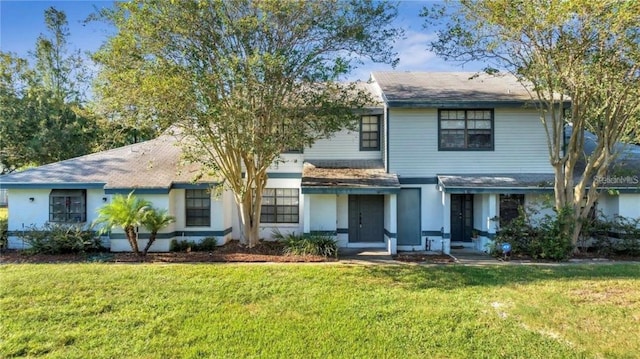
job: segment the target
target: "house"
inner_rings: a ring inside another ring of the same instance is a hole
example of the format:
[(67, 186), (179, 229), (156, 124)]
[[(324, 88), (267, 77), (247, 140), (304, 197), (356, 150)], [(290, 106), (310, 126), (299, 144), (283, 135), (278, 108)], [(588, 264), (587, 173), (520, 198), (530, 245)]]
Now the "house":
[[(357, 131), (344, 130), (297, 153), (284, 153), (281, 161), (271, 167), (262, 205), (261, 236), (268, 239), (276, 229), (282, 232), (321, 233), (335, 236), (342, 247), (379, 247), (393, 254), (400, 250), (427, 250), (448, 252), (453, 244), (484, 250), (498, 229), (498, 220), (515, 217), (519, 205), (541, 201), (553, 193), (553, 172), (549, 162), (544, 128), (526, 90), (510, 75), (494, 76), (472, 73), (373, 72), (369, 84), (360, 84), (379, 100), (362, 115)], [(213, 236), (221, 243), (240, 236), (240, 225), (232, 195), (228, 191), (216, 196), (207, 190), (218, 181), (214, 178), (203, 178), (192, 184), (197, 167), (182, 164), (178, 137), (165, 134), (154, 140), (51, 164), (0, 177), (0, 188), (9, 189), (9, 248), (22, 248), (18, 233), (32, 224), (41, 225), (48, 221), (90, 223), (96, 216), (96, 210), (116, 194), (134, 193), (169, 211), (178, 220), (160, 233), (151, 251), (167, 251), (172, 238), (195, 240)], [(640, 185), (628, 180), (606, 184), (620, 194), (603, 193), (599, 206), (608, 214), (640, 217), (640, 212), (634, 202), (640, 198)], [(129, 247), (123, 233), (115, 231), (107, 236), (111, 251), (128, 251)], [(138, 235), (143, 244), (148, 235), (142, 232)]]

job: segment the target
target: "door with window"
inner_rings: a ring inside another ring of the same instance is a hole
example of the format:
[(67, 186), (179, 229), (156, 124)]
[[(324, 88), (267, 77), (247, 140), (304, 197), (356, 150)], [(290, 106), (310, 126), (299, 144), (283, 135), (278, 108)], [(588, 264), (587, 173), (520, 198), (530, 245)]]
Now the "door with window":
[(349, 243), (363, 243), (384, 242), (384, 195), (349, 195)]
[(451, 194), (451, 211), (450, 215), (451, 219), (451, 241), (466, 242), (471, 242), (473, 227), (473, 195), (469, 194)]

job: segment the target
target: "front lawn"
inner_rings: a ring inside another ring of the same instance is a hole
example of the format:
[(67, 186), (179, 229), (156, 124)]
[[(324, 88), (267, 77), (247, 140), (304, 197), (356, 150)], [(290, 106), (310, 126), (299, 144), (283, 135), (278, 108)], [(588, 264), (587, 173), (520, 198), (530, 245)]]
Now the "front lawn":
[(336, 357), (359, 358), (408, 357), (522, 357), (526, 358), (615, 357), (635, 357), (640, 350), (640, 265), (634, 264), (535, 267), (531, 266), (492, 266), (480, 267), (446, 266), (428, 267), (407, 265), (389, 266), (264, 264), (260, 265), (162, 264), (7, 264), (0, 267), (0, 357), (112, 358), (293, 357)]

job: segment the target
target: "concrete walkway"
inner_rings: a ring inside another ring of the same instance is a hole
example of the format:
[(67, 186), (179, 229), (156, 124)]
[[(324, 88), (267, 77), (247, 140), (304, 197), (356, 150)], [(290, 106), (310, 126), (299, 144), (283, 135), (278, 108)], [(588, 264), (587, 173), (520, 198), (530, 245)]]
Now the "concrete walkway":
[(397, 265), (403, 262), (395, 261), (385, 248), (340, 248), (339, 253), (339, 258), (341, 262), (363, 264), (393, 264)]

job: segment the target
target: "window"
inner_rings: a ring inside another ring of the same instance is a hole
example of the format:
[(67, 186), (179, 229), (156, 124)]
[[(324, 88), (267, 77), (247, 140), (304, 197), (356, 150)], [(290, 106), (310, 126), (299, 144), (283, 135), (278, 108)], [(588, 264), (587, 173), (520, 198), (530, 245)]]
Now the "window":
[(299, 190), (294, 188), (290, 189), (282, 189), (266, 188), (263, 193), (261, 212), (261, 223), (299, 223)]
[(186, 226), (210, 226), (211, 200), (209, 191), (206, 189), (185, 189), (186, 205)]
[(73, 223), (86, 222), (86, 190), (54, 190), (51, 191), (49, 200), (50, 204), (49, 215), (49, 222)]
[(376, 115), (371, 116), (362, 116), (360, 126), (360, 150), (365, 151), (374, 151), (380, 150), (380, 116)]
[(500, 215), (499, 213), (500, 221), (500, 225), (503, 226), (510, 223), (512, 221), (519, 215), (519, 208), (524, 206), (524, 194), (501, 194), (499, 199), (500, 201)]
[(439, 110), (439, 150), (493, 150), (494, 143), (493, 138), (493, 110)]

